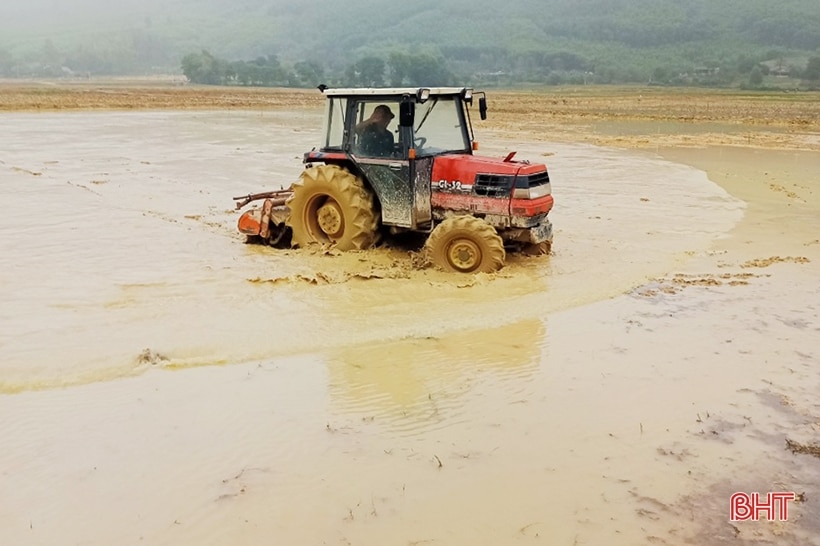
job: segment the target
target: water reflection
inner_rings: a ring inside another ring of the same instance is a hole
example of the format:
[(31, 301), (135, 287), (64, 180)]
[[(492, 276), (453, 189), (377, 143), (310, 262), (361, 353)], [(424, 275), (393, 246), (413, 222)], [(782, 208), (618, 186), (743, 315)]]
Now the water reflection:
[(520, 390), (524, 380), (538, 370), (546, 334), (545, 326), (540, 319), (527, 319), (496, 327), (456, 332), (440, 337), (418, 338), (343, 348), (330, 355), (327, 362), (332, 403), (339, 411), (361, 413), (365, 419), (386, 419), (398, 425), (423, 428), (456, 416), (461, 411), (459, 399), (477, 383), (489, 384), (492, 389)]

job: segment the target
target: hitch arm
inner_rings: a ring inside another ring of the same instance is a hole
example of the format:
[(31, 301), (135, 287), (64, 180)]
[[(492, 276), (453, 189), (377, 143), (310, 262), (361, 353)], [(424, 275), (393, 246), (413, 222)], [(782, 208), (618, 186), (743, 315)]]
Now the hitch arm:
[(244, 196), (233, 197), (233, 201), (237, 201), (236, 206), (237, 210), (254, 201), (262, 199), (269, 199), (267, 198), (275, 199), (275, 205), (282, 205), (292, 193), (292, 189), (284, 189), (282, 190), (277, 190), (253, 194), (249, 194)]

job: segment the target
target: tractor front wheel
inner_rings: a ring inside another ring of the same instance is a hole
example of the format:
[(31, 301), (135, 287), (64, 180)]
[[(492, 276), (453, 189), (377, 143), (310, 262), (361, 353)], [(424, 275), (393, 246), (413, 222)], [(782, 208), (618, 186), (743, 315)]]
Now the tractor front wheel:
[(287, 224), (292, 228), (292, 243), (297, 246), (304, 247), (312, 243), (333, 244), (340, 250), (360, 250), (372, 247), (377, 239), (378, 216), (375, 210), (373, 195), (361, 179), (347, 170), (335, 165), (321, 165), (304, 170), (299, 181), (293, 184), (293, 194), (286, 203), (289, 209)]
[(535, 244), (525, 244), (521, 249), (523, 254), (529, 256), (537, 256), (550, 255), (552, 248), (552, 238), (550, 240)]
[(464, 273), (497, 271), (504, 265), (505, 253), (502, 239), (491, 225), (482, 219), (470, 216), (456, 216), (443, 220), (433, 231), (424, 247), (429, 261), (444, 270)]

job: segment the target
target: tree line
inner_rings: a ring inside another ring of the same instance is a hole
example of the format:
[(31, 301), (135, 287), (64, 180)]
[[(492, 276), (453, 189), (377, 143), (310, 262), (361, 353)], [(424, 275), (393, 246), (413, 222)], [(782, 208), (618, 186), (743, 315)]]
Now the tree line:
[(456, 84), (457, 77), (448, 69), (443, 58), (428, 54), (412, 55), (400, 52), (392, 52), (385, 58), (374, 56), (365, 56), (351, 63), (342, 71), (331, 71), (318, 61), (299, 61), (289, 65), (283, 64), (276, 55), (261, 56), (251, 61), (228, 61), (216, 57), (204, 49), (198, 53), (187, 54), (181, 61), (181, 71), (192, 83), (219, 85), (305, 87), (312, 87), (323, 83), (338, 86), (379, 87), (388, 85), (395, 86), (444, 86)]
[(643, 50), (597, 53), (573, 48), (515, 51), (499, 46), (466, 45), (446, 46), (424, 52), (410, 53), (397, 47), (383, 53), (364, 52), (346, 63), (314, 60), (283, 61), (274, 53), (249, 60), (226, 60), (205, 50), (185, 55), (176, 67), (160, 43), (140, 33), (135, 33), (113, 45), (62, 49), (47, 39), (39, 50), (19, 57), (0, 48), (0, 77), (53, 77), (182, 72), (191, 82), (215, 85), (310, 87), (323, 83), (334, 86), (475, 85), (492, 86), (615, 84), (692, 85), (697, 86), (763, 88), (781, 86), (817, 89), (820, 85), (820, 52), (801, 56), (785, 50), (724, 52), (720, 55), (698, 55), (692, 52), (669, 56), (646, 54)]
[(218, 58), (207, 51), (185, 55), (181, 65), (182, 73), (193, 83), (216, 85), (313, 87), (322, 83), (334, 86), (369, 87), (394, 86), (437, 86), (479, 84), (486, 86), (612, 84), (635, 83), (662, 85), (688, 85), (722, 87), (765, 88), (769, 79), (788, 76), (790, 82), (801, 80), (804, 88), (815, 89), (820, 87), (820, 55), (810, 57), (804, 66), (794, 66), (775, 50), (758, 57), (740, 55), (725, 62), (683, 66), (655, 64), (624, 66), (601, 64), (572, 52), (532, 52), (503, 59), (508, 70), (477, 72), (462, 76), (449, 68), (469, 56), (487, 57), (487, 53), (462, 48), (451, 52), (451, 62), (441, 55), (392, 52), (383, 56), (367, 55), (352, 62), (343, 69), (331, 69), (317, 61), (299, 61), (290, 65), (280, 62), (276, 55), (261, 56), (251, 61), (229, 61)]

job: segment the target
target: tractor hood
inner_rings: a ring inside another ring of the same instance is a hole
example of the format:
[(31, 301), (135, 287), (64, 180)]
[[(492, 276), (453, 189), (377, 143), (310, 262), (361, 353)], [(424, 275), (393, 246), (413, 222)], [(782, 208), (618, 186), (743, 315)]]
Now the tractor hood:
[(479, 176), (498, 176), (507, 179), (513, 179), (519, 175), (528, 175), (546, 172), (547, 168), (545, 164), (532, 164), (525, 162), (512, 160), (512, 154), (504, 158), (496, 158), (484, 157), (462, 154), (450, 154), (436, 157), (432, 172), (432, 183), (443, 181), (447, 183), (458, 182), (463, 185), (473, 186)]
[(553, 205), (549, 175), (546, 165), (512, 160), (514, 152), (502, 159), (452, 154), (436, 157), (432, 170), (431, 187), (432, 191), (431, 202), (434, 210), (450, 211), (506, 217), (511, 216), (515, 225), (529, 226), (534, 218), (547, 214)]

